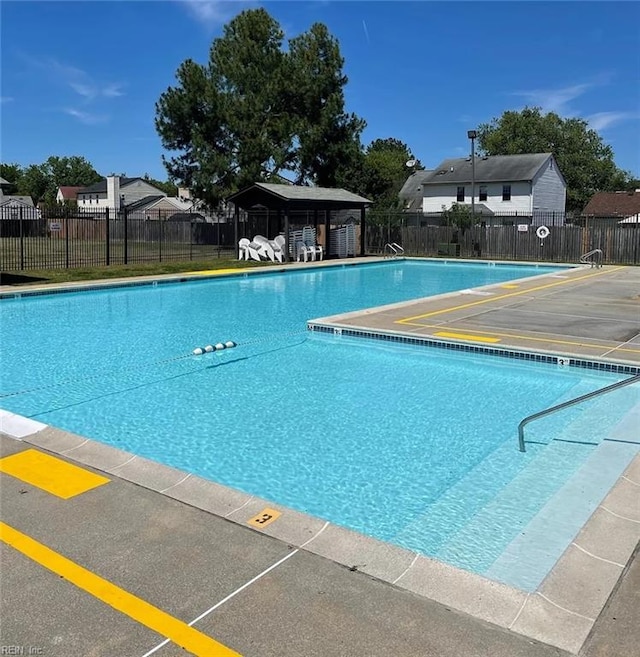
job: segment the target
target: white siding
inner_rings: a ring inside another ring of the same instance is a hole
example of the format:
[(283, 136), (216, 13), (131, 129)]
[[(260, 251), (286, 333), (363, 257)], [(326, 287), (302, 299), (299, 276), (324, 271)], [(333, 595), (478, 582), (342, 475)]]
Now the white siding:
[[(532, 211), (531, 184), (528, 182), (520, 181), (508, 183), (487, 183), (487, 201), (479, 201), (479, 188), (486, 183), (475, 183), (475, 202), (484, 204), (496, 214), (515, 213), (526, 215)], [(444, 205), (447, 210), (456, 202), (458, 185), (449, 183), (440, 185), (424, 185), (423, 213), (441, 212)], [(502, 201), (503, 184), (511, 184), (511, 201)], [(471, 204), (471, 183), (465, 184), (465, 204)]]
[[(164, 192), (141, 180), (137, 180), (125, 186), (120, 185), (119, 190), (119, 195), (124, 197), (124, 206), (148, 196), (167, 196)], [(106, 191), (101, 193), (86, 194), (78, 193), (78, 208), (90, 211), (95, 211), (102, 210), (106, 208), (113, 209), (120, 209), (120, 199), (110, 199)]]
[(124, 202), (126, 205), (139, 200), (147, 196), (156, 195), (167, 196), (164, 192), (141, 180), (137, 180), (125, 186), (120, 185), (120, 194), (124, 196)]
[(564, 213), (566, 197), (566, 186), (558, 170), (555, 160), (553, 158), (549, 160), (551, 166), (547, 165), (539, 172), (533, 184), (533, 210), (547, 214), (553, 212)]
[(89, 211), (95, 211), (104, 209), (111, 206), (108, 201), (106, 192), (100, 193), (85, 194), (79, 193), (77, 197), (78, 208)]

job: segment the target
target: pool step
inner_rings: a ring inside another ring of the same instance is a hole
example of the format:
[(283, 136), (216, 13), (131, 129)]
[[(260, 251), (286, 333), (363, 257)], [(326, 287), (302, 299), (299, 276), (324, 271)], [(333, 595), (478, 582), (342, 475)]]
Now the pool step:
[[(519, 459), (515, 435), (513, 440), (504, 442), (428, 507), (424, 512), (395, 536), (393, 541), (407, 548), (418, 550), (423, 553), (435, 555), (440, 546), (452, 535), (458, 531), (493, 498), (496, 490), (506, 485), (540, 450), (539, 446)], [(433, 530), (439, 527), (439, 531)]]
[[(487, 572), (509, 544), (521, 537), (529, 524), (549, 502), (595, 454), (610, 454), (612, 459), (625, 458), (629, 450), (637, 450), (637, 446), (622, 443), (620, 449), (601, 444), (603, 439), (626, 440), (632, 435), (634, 421), (640, 412), (636, 401), (638, 393), (630, 389), (616, 391), (609, 400), (602, 398), (592, 400), (572, 422), (513, 478), (499, 493), (445, 543), (441, 545), (436, 556), (477, 572)], [(593, 504), (583, 495), (582, 499), (590, 509)], [(588, 443), (592, 442), (600, 443), (599, 448)]]
[[(545, 426), (529, 432), (532, 438), (540, 440), (540, 444), (530, 443), (525, 454), (518, 452), (516, 427), (514, 426), (513, 437), (505, 441), (489, 454), (462, 478), (425, 509), (423, 513), (396, 535), (392, 540), (406, 547), (430, 554), (436, 554), (440, 546), (461, 529), (503, 488), (532, 460), (539, 454), (548, 449), (549, 432), (553, 431), (559, 436), (572, 421), (572, 415), (581, 415), (577, 408), (565, 414), (560, 413), (545, 421)], [(594, 389), (593, 380), (582, 380), (570, 388), (555, 404), (575, 398)], [(433, 527), (441, 527), (436, 533)]]
[(595, 448), (591, 446), (554, 441), (524, 468), (490, 501), (438, 549), (437, 557), (461, 567), (481, 573), (487, 570), (510, 542), (518, 535), (548, 500), (567, 480)]

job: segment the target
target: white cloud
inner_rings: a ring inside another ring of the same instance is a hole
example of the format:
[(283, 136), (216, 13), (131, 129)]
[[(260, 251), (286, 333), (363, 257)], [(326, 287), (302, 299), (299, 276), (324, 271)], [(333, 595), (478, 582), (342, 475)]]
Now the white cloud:
[(367, 25), (364, 19), (363, 18), (362, 23), (364, 32), (367, 43), (368, 44), (370, 44), (370, 38), (368, 30)]
[(82, 123), (86, 125), (95, 125), (107, 122), (109, 119), (108, 115), (94, 113), (74, 108), (65, 108), (63, 111), (67, 114), (75, 118)]
[(575, 110), (572, 109), (569, 104), (595, 85), (595, 83), (585, 83), (553, 89), (537, 89), (526, 91), (513, 92), (513, 95), (520, 96), (526, 98), (529, 105), (539, 107), (545, 112), (554, 112), (561, 115), (568, 115), (575, 114)]
[(234, 16), (246, 6), (253, 5), (256, 3), (243, 0), (176, 0), (184, 5), (188, 13), (197, 21), (207, 26), (215, 26), (226, 22)]
[(600, 131), (604, 130), (612, 125), (623, 121), (636, 119), (640, 118), (640, 114), (632, 112), (618, 111), (611, 111), (607, 112), (600, 112), (589, 115), (585, 119), (593, 130)]
[(84, 70), (69, 64), (62, 62), (54, 57), (49, 57), (42, 59), (23, 54), (23, 58), (32, 66), (42, 71), (53, 81), (68, 87), (87, 102), (91, 102), (101, 97), (106, 98), (114, 98), (124, 95), (122, 83), (112, 82), (100, 82)]

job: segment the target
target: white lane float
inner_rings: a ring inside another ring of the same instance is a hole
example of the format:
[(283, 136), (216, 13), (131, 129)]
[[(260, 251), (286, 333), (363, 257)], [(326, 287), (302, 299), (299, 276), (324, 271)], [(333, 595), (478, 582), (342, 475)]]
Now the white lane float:
[(230, 341), (220, 342), (213, 345), (209, 344), (204, 347), (199, 347), (195, 348), (192, 352), (193, 355), (201, 355), (205, 353), (211, 353), (215, 351), (221, 351), (230, 348), (236, 347), (237, 343)]

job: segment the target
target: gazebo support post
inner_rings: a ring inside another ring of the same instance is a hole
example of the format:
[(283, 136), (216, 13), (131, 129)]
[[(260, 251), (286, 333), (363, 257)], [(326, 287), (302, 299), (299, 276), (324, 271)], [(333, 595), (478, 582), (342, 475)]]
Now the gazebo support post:
[[(289, 255), (290, 253), (290, 241), (289, 218), (289, 213), (286, 208), (284, 211), (284, 225), (285, 247), (284, 261), (289, 263), (290, 259)], [(282, 226), (282, 216), (283, 212), (281, 208), (278, 211), (280, 220), (279, 222)]]
[(325, 239), (326, 243), (325, 248), (325, 257), (327, 258), (331, 256), (330, 247), (330, 209), (325, 208), (324, 212), (325, 218), (324, 216), (325, 222)]
[(235, 256), (236, 260), (239, 259), (239, 210), (240, 210), (239, 206), (236, 202), (234, 205), (234, 246)]
[(366, 231), (365, 214), (365, 208), (361, 206), (360, 211), (360, 256), (365, 256), (365, 235)]

